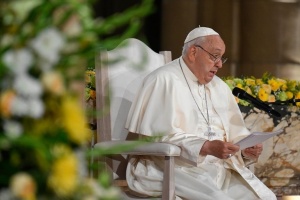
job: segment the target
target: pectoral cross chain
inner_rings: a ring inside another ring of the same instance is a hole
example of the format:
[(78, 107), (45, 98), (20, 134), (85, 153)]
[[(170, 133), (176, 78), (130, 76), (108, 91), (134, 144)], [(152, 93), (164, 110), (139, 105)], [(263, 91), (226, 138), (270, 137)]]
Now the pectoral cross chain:
[(216, 134), (210, 126), (208, 126), (208, 129), (206, 133), (205, 131), (205, 136), (208, 136), (208, 140), (211, 140), (215, 135), (216, 137)]

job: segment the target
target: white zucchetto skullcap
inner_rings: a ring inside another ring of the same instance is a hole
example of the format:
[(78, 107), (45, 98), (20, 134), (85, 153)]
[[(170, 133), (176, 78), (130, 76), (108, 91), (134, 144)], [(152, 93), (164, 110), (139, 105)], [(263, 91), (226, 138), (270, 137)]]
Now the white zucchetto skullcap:
[(200, 26), (196, 28), (191, 31), (187, 36), (184, 42), (185, 43), (189, 42), (199, 37), (207, 36), (212, 35), (220, 35), (217, 32), (210, 28), (206, 27), (200, 27)]

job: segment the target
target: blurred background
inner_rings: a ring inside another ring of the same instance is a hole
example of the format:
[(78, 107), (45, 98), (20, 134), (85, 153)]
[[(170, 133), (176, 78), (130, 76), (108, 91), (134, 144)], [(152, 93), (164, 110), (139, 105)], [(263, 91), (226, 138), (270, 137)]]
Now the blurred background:
[[(166, 50), (171, 50), (173, 59), (180, 57), (184, 39), (189, 32), (196, 27), (201, 26), (211, 27), (219, 33), (225, 42), (226, 46), (226, 51), (224, 56), (228, 57), (228, 61), (218, 73), (219, 77), (228, 76), (253, 76), (259, 78), (266, 72), (278, 77), (287, 79), (300, 80), (300, 0), (154, 0), (155, 10), (145, 20), (140, 34), (138, 38), (144, 41), (155, 51)], [(105, 17), (122, 11), (141, 2), (141, 0), (102, 0), (95, 3), (94, 9), (98, 17)]]

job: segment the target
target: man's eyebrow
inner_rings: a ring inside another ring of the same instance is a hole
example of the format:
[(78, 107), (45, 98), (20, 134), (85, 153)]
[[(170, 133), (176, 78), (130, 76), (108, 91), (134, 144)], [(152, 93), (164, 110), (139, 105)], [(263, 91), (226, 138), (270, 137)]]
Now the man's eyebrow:
[(219, 53), (222, 51), (220, 48), (213, 48), (212, 51), (216, 53), (216, 52)]

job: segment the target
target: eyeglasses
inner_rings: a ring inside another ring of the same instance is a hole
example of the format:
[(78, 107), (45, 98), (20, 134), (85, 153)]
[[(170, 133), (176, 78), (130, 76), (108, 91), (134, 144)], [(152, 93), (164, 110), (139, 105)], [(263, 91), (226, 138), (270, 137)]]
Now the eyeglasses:
[(219, 62), (221, 59), (222, 64), (224, 64), (227, 60), (227, 58), (221, 57), (217, 57), (212, 54), (199, 45), (193, 45), (200, 48), (214, 58), (212, 59), (214, 62), (215, 63)]

